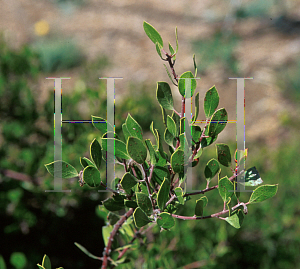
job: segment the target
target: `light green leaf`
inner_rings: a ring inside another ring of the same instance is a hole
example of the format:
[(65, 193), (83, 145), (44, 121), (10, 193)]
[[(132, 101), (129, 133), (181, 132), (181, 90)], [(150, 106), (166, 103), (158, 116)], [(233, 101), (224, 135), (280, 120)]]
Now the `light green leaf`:
[(62, 178), (66, 179), (71, 178), (77, 177), (78, 175), (78, 173), (76, 169), (71, 165), (61, 160), (57, 160), (59, 161), (52, 162), (48, 164), (45, 165), (46, 168), (51, 175), (54, 176), (54, 164), (57, 163), (58, 163), (60, 167), (61, 164), (61, 169), (57, 170), (57, 172), (62, 174)]
[(143, 25), (144, 31), (154, 44), (156, 44), (157, 41), (162, 48), (163, 46), (163, 41), (160, 35), (156, 29), (151, 25), (145, 21), (144, 20)]
[[(94, 116), (92, 116), (92, 122), (93, 126), (102, 132), (102, 134), (108, 133), (106, 132), (108, 131), (113, 131), (114, 130), (113, 126), (104, 119), (100, 117)], [(108, 130), (107, 129), (107, 123), (109, 126)]]
[(204, 109), (206, 117), (207, 118), (211, 117), (216, 110), (218, 106), (219, 102), (219, 95), (214, 85), (213, 87), (209, 89), (206, 93), (204, 101)]
[(173, 227), (175, 225), (175, 221), (173, 217), (169, 214), (171, 213), (169, 213), (164, 212), (160, 214), (157, 220), (157, 224), (161, 227), (165, 229), (169, 229)]
[(161, 59), (163, 60), (161, 52), (162, 47), (161, 46), (158, 42), (155, 43), (156, 47), (156, 50)]
[(114, 227), (110, 225), (108, 226), (102, 226), (102, 236), (104, 241), (104, 245), (107, 246), (109, 237), (111, 232), (112, 232), (113, 228)]
[(168, 115), (167, 118), (167, 127), (169, 131), (173, 136), (173, 137), (177, 137), (178, 135), (176, 125), (173, 119)]
[(166, 82), (157, 82), (157, 87), (156, 96), (159, 103), (162, 107), (169, 110), (173, 110), (174, 108), (173, 103), (173, 99), (171, 89), (168, 83)]
[(126, 143), (127, 141), (129, 136), (131, 136), (130, 133), (127, 128), (127, 127), (125, 122), (122, 126), (122, 130), (125, 138)]
[(181, 187), (176, 187), (174, 191), (178, 200), (180, 204), (184, 204), (183, 191)]
[(218, 187), (219, 193), (224, 202), (228, 202), (228, 201), (232, 196), (234, 193), (234, 187), (233, 183), (229, 180), (227, 176), (225, 176), (219, 180)]
[(102, 158), (102, 152), (101, 147), (99, 143), (95, 138), (92, 142), (90, 146), (90, 154), (91, 158), (95, 164), (98, 169), (100, 169)]
[(83, 157), (80, 157), (80, 162), (83, 168), (87, 167), (88, 166), (93, 166), (97, 167), (95, 165), (92, 161), (85, 157), (81, 158)]
[(137, 207), (134, 212), (133, 215), (134, 220), (136, 227), (138, 227), (139, 228), (144, 226), (151, 222), (151, 221), (143, 211), (138, 207)]
[[(89, 257), (97, 260), (101, 259), (101, 257), (98, 257), (92, 254), (84, 247), (78, 243), (76, 242), (73, 243), (84, 253)], [(107, 245), (106, 243), (105, 245)]]
[(237, 209), (239, 210), (235, 210), (230, 217), (226, 217), (225, 220), (231, 225), (235, 228), (239, 229), (241, 226), (243, 222), (244, 216), (241, 209)]
[(191, 83), (191, 95), (187, 95), (191, 97), (192, 97), (195, 91), (196, 87), (197, 84), (191, 71), (187, 71), (180, 76), (178, 84), (178, 88), (181, 95), (184, 97), (186, 96), (185, 89), (185, 80), (187, 79), (191, 79), (186, 83)]
[(162, 210), (164, 209), (165, 205), (169, 199), (170, 183), (168, 179), (166, 178), (165, 178), (158, 192), (157, 201), (158, 207)]
[(254, 190), (249, 200), (249, 203), (258, 203), (270, 198), (276, 195), (278, 188), (278, 184), (274, 184), (276, 185), (264, 185), (259, 187)]

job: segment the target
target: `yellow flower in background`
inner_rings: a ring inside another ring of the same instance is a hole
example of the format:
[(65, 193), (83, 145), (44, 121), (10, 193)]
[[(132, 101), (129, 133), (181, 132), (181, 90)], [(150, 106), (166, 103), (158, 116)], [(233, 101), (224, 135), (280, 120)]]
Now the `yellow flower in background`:
[(44, 20), (39, 20), (41, 21), (36, 22), (34, 26), (35, 28), (35, 34), (39, 36), (43, 36), (48, 34), (49, 30), (49, 26), (48, 22)]

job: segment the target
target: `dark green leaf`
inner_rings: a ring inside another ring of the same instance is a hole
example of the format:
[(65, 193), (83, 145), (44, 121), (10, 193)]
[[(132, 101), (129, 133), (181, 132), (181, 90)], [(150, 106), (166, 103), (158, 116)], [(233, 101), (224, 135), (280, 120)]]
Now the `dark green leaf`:
[(124, 200), (124, 202), (125, 206), (130, 208), (134, 208), (138, 207), (137, 203), (135, 201), (129, 200)]
[(174, 146), (174, 137), (168, 129), (165, 129), (164, 138), (165, 142), (170, 146)]
[(173, 137), (177, 137), (178, 135), (176, 125), (173, 119), (168, 115), (167, 118), (167, 127), (169, 131), (173, 136)]
[(197, 216), (201, 216), (201, 217), (203, 216), (204, 208), (207, 205), (208, 201), (208, 200), (206, 196), (204, 196), (202, 197), (196, 201), (195, 214)]
[(174, 218), (168, 213), (164, 212), (160, 214), (157, 220), (157, 224), (161, 227), (165, 229), (169, 229), (173, 227), (175, 225), (175, 221)]
[(95, 138), (92, 142), (90, 146), (90, 152), (91, 158), (95, 164), (98, 169), (100, 169), (100, 167), (102, 159), (102, 152), (101, 147), (99, 143)]
[(5, 269), (6, 269), (6, 265), (2, 255), (0, 255), (0, 268)]
[(83, 171), (83, 179), (85, 183), (91, 187), (96, 187), (100, 185), (101, 181), (100, 173), (98, 169), (93, 166), (87, 166)]
[(172, 115), (172, 119), (174, 120), (176, 127), (177, 133), (179, 136), (180, 128), (180, 122), (181, 120), (179, 115), (173, 111)]
[(197, 92), (195, 98), (195, 116), (194, 120), (196, 121), (199, 114), (200, 108), (200, 99), (199, 92)]
[(109, 212), (107, 216), (107, 218), (109, 222), (110, 225), (113, 225), (117, 223), (120, 218), (118, 215), (112, 212)]
[(144, 20), (143, 25), (144, 31), (154, 44), (156, 44), (157, 41), (162, 48), (163, 46), (163, 41), (160, 35), (156, 29), (151, 25), (145, 21)]
[(200, 126), (196, 125), (192, 125), (192, 130), (191, 135), (192, 133), (192, 138), (196, 143), (199, 142), (202, 132)]
[(83, 168), (87, 167), (88, 166), (95, 166), (95, 165), (92, 161), (85, 157), (81, 158), (83, 157), (80, 157), (80, 162)]
[(259, 187), (254, 190), (249, 200), (249, 203), (258, 203), (270, 198), (276, 195), (278, 188), (278, 184), (274, 184), (276, 185), (264, 185)]
[(151, 164), (155, 165), (156, 164), (158, 160), (158, 156), (156, 152), (153, 147), (152, 143), (151, 143), (150, 139), (146, 139), (145, 142), (147, 147), (150, 154), (150, 160)]
[(48, 164), (45, 165), (46, 168), (51, 175), (54, 176), (54, 164), (56, 163), (60, 164), (58, 166), (60, 167), (61, 165), (61, 169), (58, 169), (57, 172), (62, 174), (62, 178), (66, 179), (71, 178), (77, 177), (78, 175), (78, 173), (76, 169), (71, 165), (61, 160), (57, 160), (59, 161), (52, 162)]
[(139, 193), (136, 193), (136, 198), (138, 206), (148, 215), (150, 215), (151, 214), (153, 209), (152, 208), (152, 204), (150, 199), (149, 196), (141, 192), (137, 192)]
[(178, 149), (172, 154), (171, 159), (171, 164), (172, 168), (175, 173), (179, 173), (184, 171), (184, 151), (180, 149)]
[(228, 146), (229, 145), (223, 144), (216, 144), (217, 150), (218, 161), (223, 165), (227, 167), (229, 167), (231, 163), (231, 155), (230, 150)]
[(210, 123), (208, 127), (208, 134), (210, 137), (215, 136), (217, 136), (225, 127), (227, 123), (228, 115), (225, 109), (224, 108), (218, 109), (220, 110), (215, 111), (211, 119)]
[(112, 198), (111, 198), (107, 199), (107, 200), (103, 202), (104, 207), (108, 210), (111, 211), (118, 211), (124, 208), (125, 207), (124, 202), (118, 201), (116, 201)]
[(211, 117), (216, 110), (218, 106), (219, 102), (219, 95), (214, 85), (213, 87), (209, 89), (206, 93), (204, 101), (204, 109), (206, 117), (207, 118)]
[(122, 187), (126, 192), (131, 191), (129, 190), (137, 184), (136, 178), (133, 176), (128, 172), (126, 173), (125, 173), (120, 183)]
[[(194, 69), (195, 73), (195, 79), (197, 75), (197, 67), (195, 59), (195, 53), (193, 56)], [(196, 116), (196, 118), (197, 118), (197, 117)]]
[(220, 172), (220, 166), (218, 161), (214, 159), (211, 159), (207, 164), (205, 168), (205, 170), (204, 172), (206, 180), (209, 181), (218, 173)]
[(138, 207), (134, 210), (133, 216), (135, 223), (136, 227), (138, 227), (139, 228), (144, 226), (151, 222), (151, 221), (143, 211)]
[[(102, 134), (105, 134), (107, 131), (113, 131), (114, 130), (113, 126), (104, 119), (100, 117), (94, 116), (92, 116), (92, 123), (94, 126), (96, 128), (102, 132)], [(107, 129), (107, 123), (109, 126), (108, 130)]]
[(170, 174), (169, 170), (165, 167), (160, 166), (156, 165), (155, 166), (153, 172), (151, 181), (153, 181), (161, 185), (164, 179), (165, 178), (170, 179)]
[(46, 269), (51, 269), (51, 265), (50, 258), (46, 255), (44, 255), (42, 263), (42, 266)]
[(130, 157), (135, 161), (140, 164), (143, 164), (147, 157), (147, 150), (144, 144), (140, 139), (133, 137), (129, 137), (126, 145), (127, 151)]
[(165, 178), (158, 192), (157, 201), (158, 207), (162, 210), (164, 209), (165, 205), (169, 199), (170, 183), (170, 181), (166, 178)]
[(157, 82), (157, 89), (156, 96), (159, 103), (162, 107), (169, 110), (173, 110), (174, 109), (173, 104), (173, 99), (171, 89), (168, 83), (166, 82)]
[(190, 88), (191, 90), (191, 94), (187, 95), (188, 96), (192, 97), (195, 91), (196, 87), (197, 84), (191, 71), (187, 71), (181, 75), (178, 84), (178, 88), (180, 93), (184, 98), (186, 95), (185, 90), (186, 90), (185, 85), (186, 81), (185, 83), (186, 79), (188, 84), (189, 83), (191, 84)]
[(142, 128), (140, 126), (132, 117), (128, 112), (128, 114), (125, 124), (126, 122), (126, 125), (127, 129), (130, 134), (130, 136), (135, 137), (141, 140), (143, 140), (142, 132)]

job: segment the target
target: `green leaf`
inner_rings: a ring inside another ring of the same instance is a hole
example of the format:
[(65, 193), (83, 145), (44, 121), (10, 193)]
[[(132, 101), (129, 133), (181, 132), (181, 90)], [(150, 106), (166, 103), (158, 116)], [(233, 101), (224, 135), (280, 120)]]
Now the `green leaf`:
[[(25, 254), (22, 252), (13, 252), (10, 257), (10, 262), (14, 267), (14, 268), (18, 269), (22, 269), (26, 267), (27, 261)], [(44, 269), (51, 269), (51, 265), (50, 263), (50, 267)]]
[(156, 44), (157, 41), (162, 48), (163, 46), (163, 41), (160, 35), (156, 29), (151, 25), (145, 21), (144, 20), (143, 25), (144, 31), (154, 44)]
[(181, 119), (180, 116), (173, 111), (172, 115), (172, 119), (174, 120), (176, 127), (177, 133), (179, 136), (180, 128), (180, 123)]
[(130, 159), (130, 157), (127, 152), (126, 145), (123, 141), (117, 139), (109, 138), (102, 138), (101, 141), (102, 147), (104, 151), (107, 151), (107, 140), (114, 140), (114, 144), (115, 156), (120, 158), (123, 159)]
[(204, 173), (206, 180), (209, 181), (218, 173), (220, 172), (220, 166), (218, 161), (214, 159), (211, 159), (207, 164), (205, 168)]
[(156, 151), (154, 149), (150, 139), (146, 139), (145, 142), (147, 147), (150, 154), (150, 160), (151, 164), (155, 165), (157, 163), (158, 159), (158, 157)]
[(173, 137), (177, 137), (178, 135), (176, 125), (173, 119), (168, 115), (167, 118), (167, 127), (169, 131), (173, 136)]
[(165, 126), (166, 127), (167, 127), (166, 122), (167, 116), (166, 111), (161, 105), (162, 114), (163, 122)]
[(138, 206), (148, 215), (151, 215), (153, 209), (152, 208), (152, 204), (150, 199), (149, 196), (141, 192), (137, 192), (139, 193), (136, 193), (136, 197)]
[(126, 192), (131, 191), (129, 190), (137, 184), (136, 178), (133, 176), (128, 172), (124, 174), (122, 179), (120, 183), (122, 187)]
[(207, 197), (205, 196), (201, 197), (200, 199), (196, 200), (195, 215), (197, 216), (201, 216), (201, 217), (203, 216), (204, 208), (207, 205), (208, 201)]
[[(113, 131), (114, 129), (114, 127), (104, 119), (100, 117), (94, 116), (92, 116), (92, 122), (93, 126), (102, 132), (102, 134), (103, 134), (109, 131)], [(109, 126), (108, 130), (107, 128), (107, 123)]]
[[(89, 257), (95, 259), (99, 260), (101, 258), (99, 257), (98, 257), (92, 254), (84, 247), (78, 243), (76, 242), (73, 243), (84, 253)], [(106, 243), (105, 245), (107, 245)]]
[(232, 196), (234, 192), (234, 187), (233, 183), (229, 180), (227, 176), (225, 176), (219, 180), (218, 187), (219, 193), (224, 202), (228, 202), (228, 201)]
[(151, 222), (151, 221), (143, 211), (138, 207), (134, 210), (133, 216), (135, 223), (136, 227), (138, 227), (139, 228), (144, 226)]
[(164, 139), (167, 144), (172, 147), (173, 145), (174, 147), (174, 137), (170, 131), (166, 128), (164, 134)]
[(45, 254), (43, 258), (42, 265), (45, 269), (51, 269), (51, 265), (50, 258)]
[[(201, 141), (201, 148), (204, 148), (211, 145), (212, 143), (216, 141), (217, 137), (217, 134), (215, 137), (214, 135), (212, 136), (207, 138), (203, 138)], [(208, 128), (206, 128), (205, 131), (205, 136), (208, 136)]]
[(169, 214), (171, 213), (169, 213), (164, 212), (160, 214), (157, 220), (157, 224), (161, 227), (165, 229), (169, 229), (173, 227), (175, 225), (175, 221), (173, 217)]
[(245, 183), (239, 182), (246, 186), (256, 186), (262, 183), (264, 183), (263, 182), (256, 168), (254, 167), (247, 169), (247, 171), (245, 173)]
[(157, 143), (158, 146), (158, 140), (157, 135), (154, 129), (153, 122), (152, 120), (152, 123), (150, 125), (150, 130), (155, 138), (155, 139)]
[(204, 100), (204, 109), (206, 117), (207, 118), (211, 117), (216, 110), (218, 106), (219, 102), (219, 95), (214, 84), (214, 86), (207, 91)]
[(156, 128), (155, 130), (157, 135), (157, 140), (158, 150), (160, 154), (161, 157), (165, 159), (166, 159), (165, 153), (164, 153), (163, 149), (162, 140), (159, 132)]
[(188, 72), (183, 73), (180, 77), (178, 84), (178, 88), (180, 93), (184, 98), (185, 96), (185, 80), (190, 78), (191, 79), (187, 81), (190, 81), (191, 85), (191, 94), (190, 96), (192, 97), (195, 91), (196, 87), (197, 84), (191, 71), (186, 71)]
[(102, 152), (101, 147), (99, 143), (95, 138), (92, 142), (90, 146), (90, 152), (91, 158), (95, 164), (98, 169), (100, 169), (102, 158)]
[(111, 211), (118, 211), (124, 208), (125, 207), (124, 202), (125, 201), (116, 201), (112, 198), (111, 198), (107, 199), (107, 200), (103, 202), (104, 207), (108, 210)]
[(114, 227), (110, 225), (108, 226), (102, 226), (102, 235), (104, 242), (105, 246), (107, 246), (109, 237), (110, 237), (110, 233), (112, 232), (113, 228)]
[(161, 185), (165, 177), (166, 178), (169, 180), (170, 180), (170, 174), (169, 170), (165, 167), (164, 167), (157, 165), (156, 164), (153, 170), (151, 181), (158, 183), (160, 185)]
[(184, 151), (180, 149), (178, 149), (172, 154), (171, 159), (171, 164), (172, 168), (175, 173), (179, 173), (184, 171)]
[(195, 54), (193, 54), (193, 61), (194, 65), (195, 77), (197, 76), (197, 67), (195, 59)]
[(241, 209), (237, 209), (239, 210), (235, 210), (230, 217), (226, 217), (225, 220), (231, 225), (235, 228), (239, 229), (241, 226), (243, 222), (244, 216)]
[(228, 146), (229, 145), (223, 144), (216, 144), (217, 150), (218, 161), (223, 165), (227, 167), (229, 167), (231, 163), (231, 155), (230, 150)]
[(129, 200), (124, 200), (124, 202), (125, 206), (130, 208), (134, 208), (138, 207), (137, 203), (135, 201)]
[[(200, 126), (196, 125), (192, 125), (191, 128), (192, 126), (191, 130), (192, 128), (191, 135), (192, 133), (192, 138), (196, 143), (199, 142), (202, 132)], [(194, 142), (193, 143), (194, 145)]]
[(169, 41), (169, 50), (172, 56), (173, 55), (175, 55), (171, 58), (175, 61), (176, 59), (176, 54), (174, 50), (174, 49), (170, 43)]
[(83, 179), (86, 184), (91, 187), (95, 187), (99, 186), (101, 182), (101, 178), (99, 170), (93, 166), (87, 166), (83, 171)]
[(2, 255), (0, 255), (0, 268), (5, 269), (6, 269), (6, 265), (4, 259)]
[(40, 268), (38, 269), (46, 269), (44, 267), (39, 264), (36, 265)]
[(215, 136), (217, 136), (225, 127), (227, 123), (228, 115), (225, 109), (226, 108), (222, 108), (216, 111), (215, 111), (211, 119), (210, 123), (208, 127), (208, 134), (210, 137)]
[(161, 52), (162, 47), (161, 46), (158, 42), (155, 43), (156, 47), (156, 50), (161, 59), (163, 60)]
[(51, 175), (54, 176), (54, 164), (57, 163), (58, 163), (60, 167), (60, 163), (61, 165), (61, 169), (57, 170), (57, 172), (62, 174), (62, 178), (66, 179), (71, 178), (77, 177), (78, 175), (78, 173), (76, 169), (71, 165), (66, 162), (65, 162), (61, 160), (57, 160), (59, 161), (52, 162), (48, 164), (45, 165), (46, 168)]
[(87, 167), (88, 166), (95, 166), (95, 165), (92, 161), (85, 157), (81, 158), (83, 157), (80, 157), (80, 162), (83, 168)]
[(135, 161), (140, 164), (143, 164), (147, 157), (147, 150), (144, 144), (140, 139), (133, 137), (129, 137), (126, 145), (127, 151), (130, 157)]
[(249, 198), (249, 203), (258, 203), (270, 198), (276, 195), (278, 188), (278, 184), (274, 184), (276, 185), (264, 185), (259, 187), (255, 189), (251, 195), (250, 200)]
[(157, 203), (158, 207), (162, 210), (164, 209), (165, 205), (169, 199), (170, 183), (170, 181), (166, 178), (165, 178), (158, 192), (157, 201)]
[(122, 130), (125, 138), (125, 141), (127, 141), (129, 136), (130, 136), (130, 133), (127, 128), (127, 127), (125, 122), (122, 126)]
[(118, 215), (112, 212), (109, 212), (107, 216), (107, 220), (108, 220), (110, 225), (113, 225), (117, 223), (120, 218)]
[(195, 114), (194, 121), (196, 121), (198, 117), (200, 109), (200, 96), (199, 92), (197, 92), (195, 98)]
[(173, 103), (173, 99), (171, 89), (168, 83), (166, 82), (157, 82), (157, 89), (156, 96), (159, 103), (162, 107), (169, 110), (173, 110), (174, 108)]
[(128, 114), (125, 124), (126, 122), (126, 125), (127, 129), (130, 134), (130, 136), (135, 137), (141, 140), (143, 140), (142, 132), (142, 128), (141, 127), (132, 117), (128, 112)]
[(174, 191), (179, 202), (179, 203), (183, 205), (184, 204), (183, 191), (181, 187), (176, 187)]

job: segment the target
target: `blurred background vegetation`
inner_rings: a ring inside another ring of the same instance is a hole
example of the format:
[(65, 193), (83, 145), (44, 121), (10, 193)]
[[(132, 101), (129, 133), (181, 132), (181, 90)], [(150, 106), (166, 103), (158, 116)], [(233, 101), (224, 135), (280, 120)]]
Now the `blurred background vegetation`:
[[(38, 90), (36, 86), (39, 76), (46, 77), (60, 70), (72, 72), (79, 68), (81, 75), (77, 79), (72, 93), (63, 94), (63, 120), (89, 119), (91, 115), (106, 117), (106, 82), (93, 83), (95, 74), (100, 77), (103, 71), (112, 64), (108, 57), (102, 56), (91, 61), (87, 60), (84, 53), (73, 40), (42, 37), (18, 50), (12, 49), (2, 36), (0, 43), (0, 177), (0, 268), (22, 268), (36, 268), (45, 253), (49, 256), (54, 267), (75, 268), (100, 268), (100, 264), (84, 255), (73, 243), (78, 242), (96, 255), (101, 255), (104, 246), (101, 232), (104, 222), (97, 213), (98, 205), (106, 196), (85, 186), (81, 188), (76, 179), (65, 180), (63, 189), (71, 189), (72, 193), (47, 193), (43, 191), (53, 189), (53, 180), (43, 165), (53, 161), (53, 113), (54, 109), (53, 90), (43, 103), (37, 102)], [(153, 235), (147, 235), (147, 243), (127, 255), (133, 260), (119, 268), (194, 268), (299, 268), (300, 260), (298, 253), (300, 248), (300, 206), (298, 182), (300, 173), (299, 140), (300, 118), (283, 112), (280, 118), (280, 124), (284, 132), (280, 134), (278, 146), (271, 148), (260, 139), (246, 144), (249, 149), (248, 167), (256, 166), (265, 184), (279, 183), (279, 190), (275, 197), (261, 204), (251, 206), (241, 229), (237, 230), (220, 220), (212, 219), (197, 221), (186, 221), (176, 220), (176, 227), (169, 232), (160, 233), (156, 226)], [(161, 110), (155, 98), (154, 83), (132, 82), (126, 86), (127, 95), (117, 102), (115, 111), (116, 131), (122, 139), (121, 126), (129, 112), (142, 126), (145, 136), (151, 137), (148, 132), (151, 122), (155, 118), (155, 127), (162, 131)], [(204, 75), (213, 65), (221, 65), (227, 75), (244, 76), (234, 50), (242, 40), (238, 33), (221, 31), (219, 27), (210, 39), (197, 39), (190, 43), (200, 60), (199, 72)], [(101, 134), (90, 124), (63, 124), (63, 160), (80, 170), (79, 157), (89, 157), (89, 146), (94, 137), (99, 138)], [(287, 102), (292, 105), (300, 104), (300, 57), (296, 58), (276, 68), (277, 78), (276, 84)], [(235, 19), (242, 21), (253, 17), (267, 18), (276, 1), (261, 1), (257, 0), (237, 7), (234, 14)], [(215, 157), (214, 145), (205, 150), (196, 169), (198, 188), (205, 188), (204, 168), (209, 159)], [(222, 202), (217, 192), (207, 193), (209, 202), (205, 211), (207, 215), (221, 210)], [(184, 215), (194, 215), (194, 201), (200, 197), (193, 197), (180, 212)], [(64, 10), (70, 8), (70, 1), (50, 1)], [(234, 137), (227, 142), (233, 153), (235, 149)], [(84, 6), (84, 0), (77, 0), (77, 8)], [(241, 200), (246, 201), (250, 195), (243, 192)], [(280, 32), (283, 28), (277, 23), (277, 28)], [(41, 23), (40, 31), (46, 30)], [(104, 168), (100, 174), (106, 175)], [(211, 183), (216, 184), (216, 178)]]

